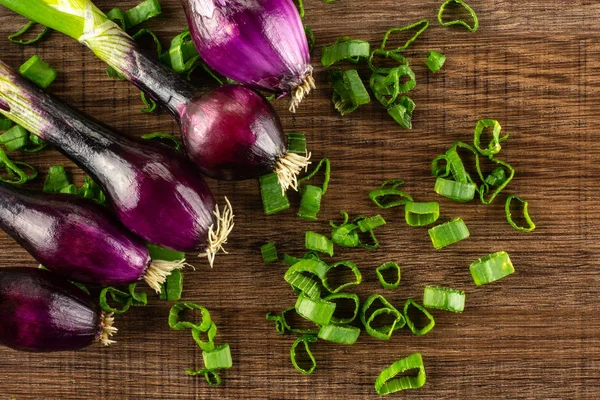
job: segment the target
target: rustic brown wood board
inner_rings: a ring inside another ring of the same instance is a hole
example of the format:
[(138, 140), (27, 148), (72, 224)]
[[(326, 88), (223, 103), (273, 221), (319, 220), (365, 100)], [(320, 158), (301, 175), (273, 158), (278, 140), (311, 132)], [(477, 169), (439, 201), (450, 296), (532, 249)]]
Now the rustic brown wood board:
[[(203, 379), (185, 376), (184, 369), (201, 365), (201, 352), (188, 333), (171, 331), (166, 323), (170, 304), (151, 297), (150, 304), (117, 318), (118, 343), (108, 348), (93, 346), (83, 351), (52, 354), (31, 354), (0, 348), (0, 399), (182, 399), (205, 398), (252, 399), (351, 399), (378, 398), (372, 386), (380, 370), (412, 352), (422, 352), (428, 378), (424, 388), (399, 394), (391, 398), (448, 399), (600, 399), (599, 240), (600, 112), (600, 2), (595, 0), (559, 1), (507, 0), (470, 2), (481, 20), (478, 33), (439, 26), (435, 20), (440, 1), (407, 2), (339, 0), (334, 4), (307, 1), (305, 22), (316, 34), (316, 50), (313, 56), (318, 89), (306, 99), (295, 116), (288, 112), (284, 101), (275, 102), (286, 130), (306, 132), (313, 158), (330, 157), (333, 177), (318, 222), (304, 222), (292, 209), (270, 217), (263, 216), (257, 182), (208, 182), (218, 198), (230, 197), (236, 214), (236, 228), (227, 248), (231, 254), (219, 256), (214, 269), (191, 253), (187, 259), (197, 268), (185, 272), (184, 299), (207, 306), (219, 328), (218, 342), (231, 344), (234, 367), (223, 374), (224, 385), (209, 389)], [(355, 346), (345, 346), (322, 342), (313, 346), (319, 369), (308, 377), (295, 372), (288, 357), (294, 336), (279, 336), (264, 318), (266, 312), (284, 309), (296, 299), (283, 277), (286, 266), (262, 263), (259, 246), (273, 239), (282, 253), (302, 254), (305, 230), (328, 233), (328, 221), (343, 209), (356, 215), (381, 213), (389, 223), (377, 231), (382, 246), (376, 251), (336, 248), (336, 259), (352, 259), (361, 269), (365, 280), (355, 291), (363, 298), (377, 291), (400, 307), (408, 297), (421, 301), (424, 285), (436, 283), (466, 290), (468, 304), (463, 314), (435, 312), (436, 328), (421, 338), (404, 329), (385, 342), (362, 334)], [(411, 95), (417, 105), (411, 131), (402, 130), (375, 100), (343, 118), (334, 110), (325, 70), (319, 65), (321, 47), (346, 34), (377, 46), (388, 27), (407, 25), (424, 17), (432, 22), (430, 29), (412, 45), (408, 55), (419, 82)], [(0, 58), (16, 68), (36, 52), (60, 72), (51, 92), (132, 137), (156, 131), (175, 133), (178, 129), (166, 113), (142, 114), (139, 94), (130, 84), (106, 77), (104, 66), (89, 50), (61, 34), (54, 33), (37, 45), (22, 47), (0, 39)], [(511, 135), (501, 155), (516, 168), (518, 174), (505, 192), (518, 194), (530, 201), (530, 211), (538, 226), (534, 233), (518, 233), (505, 222), (503, 195), (492, 206), (453, 203), (434, 194), (429, 161), (456, 140), (471, 141), (474, 124), (480, 118), (497, 118)], [(403, 177), (406, 190), (419, 200), (440, 202), (442, 221), (461, 216), (470, 228), (472, 238), (438, 251), (433, 250), (426, 230), (406, 226), (402, 209), (379, 210), (371, 204), (366, 194), (384, 179)], [(474, 286), (467, 266), (482, 255), (501, 250), (509, 251), (517, 273), (501, 281), (482, 287)], [(147, 23), (166, 44), (186, 26), (179, 1), (163, 0), (163, 15)], [(40, 188), (48, 166), (64, 164), (79, 182), (84, 174), (53, 149), (41, 153), (17, 156), (44, 171), (30, 187)], [(8, 236), (0, 232), (0, 266), (37, 266), (36, 262)], [(402, 284), (395, 292), (381, 289), (374, 268), (392, 259), (402, 265)], [(435, 75), (427, 71), (422, 59), (430, 48), (448, 55), (444, 69)], [(26, 21), (0, 8), (0, 37), (5, 38)], [(96, 1), (101, 9), (133, 7), (138, 1)]]

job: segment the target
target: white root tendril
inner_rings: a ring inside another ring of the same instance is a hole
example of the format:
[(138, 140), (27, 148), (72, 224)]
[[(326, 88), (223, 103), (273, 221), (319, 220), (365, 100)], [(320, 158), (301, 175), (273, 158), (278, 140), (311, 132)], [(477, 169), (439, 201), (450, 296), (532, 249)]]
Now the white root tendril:
[(117, 328), (113, 326), (114, 320), (113, 313), (109, 313), (101, 312), (101, 322), (100, 320), (101, 327), (101, 331), (100, 335), (97, 340), (103, 345), (106, 346), (116, 343), (116, 341), (110, 339), (111, 336), (115, 334), (118, 330)]
[(316, 89), (314, 78), (313, 79), (312, 74), (309, 74), (303, 82), (297, 86), (292, 90), (290, 105), (289, 110), (293, 113), (295, 113), (297, 108), (305, 96), (309, 94), (312, 89)]
[(173, 270), (180, 269), (186, 266), (191, 266), (183, 260), (168, 261), (162, 260), (152, 260), (143, 278), (146, 282), (157, 294), (161, 294), (161, 286), (171, 274)]
[(207, 248), (205, 253), (212, 269), (216, 254), (220, 251), (226, 254), (228, 253), (223, 247), (227, 242), (228, 237), (234, 226), (234, 221), (233, 223), (234, 216), (231, 204), (225, 196), (226, 205), (221, 213), (217, 204), (213, 213), (216, 219), (216, 230), (213, 223), (209, 228), (209, 239)]
[(282, 157), (276, 162), (274, 170), (278, 178), (278, 181), (282, 190), (282, 196), (286, 191), (290, 187), (297, 191), (298, 189), (298, 184), (297, 177), (301, 170), (306, 169), (311, 162), (309, 161), (312, 154), (302, 155), (288, 152), (285, 156)]

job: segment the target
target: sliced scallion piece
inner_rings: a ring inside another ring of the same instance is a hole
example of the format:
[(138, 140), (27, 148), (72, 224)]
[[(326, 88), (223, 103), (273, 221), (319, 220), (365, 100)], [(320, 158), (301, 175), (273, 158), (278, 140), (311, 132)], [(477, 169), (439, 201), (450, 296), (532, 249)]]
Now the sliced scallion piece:
[(335, 109), (339, 111), (341, 115), (345, 115), (354, 111), (358, 106), (370, 103), (370, 97), (361, 79), (356, 70), (351, 70), (331, 69), (329, 73), (333, 91), (332, 99)]
[(44, 27), (42, 31), (34, 38), (29, 40), (23, 40), (18, 38), (27, 32), (32, 27), (38, 24), (33, 21), (28, 21), (20, 30), (8, 36), (8, 40), (15, 44), (24, 45), (28, 45), (33, 44), (37, 42), (42, 39), (45, 34), (49, 31), (49, 27)]
[[(508, 171), (508, 175), (504, 181), (498, 185), (492, 193), (488, 197), (489, 190), (489, 186), (485, 183), (480, 187), (479, 191), (480, 199), (483, 204), (488, 205), (492, 203), (493, 201), (500, 193), (512, 180), (515, 174), (515, 171), (513, 167), (507, 163), (498, 159), (491, 157), (490, 160), (491, 161), (502, 166), (506, 170)], [(479, 171), (482, 182), (484, 179)]]
[(321, 187), (310, 185), (306, 185), (302, 188), (304, 189), (302, 195), (299, 209), (298, 214), (300, 217), (310, 221), (314, 221), (318, 219), (317, 215), (320, 210), (323, 191)]
[[(445, 0), (440, 7), (437, 17), (439, 23), (443, 26), (460, 25), (465, 27), (471, 32), (476, 32), (479, 25), (478, 18), (475, 12), (468, 4), (461, 0)], [(444, 23), (443, 18), (446, 6), (451, 3), (455, 3), (462, 6), (469, 12), (471, 16), (473, 21), (472, 25), (470, 25), (466, 22), (462, 20), (458, 19), (445, 22)]]
[[(290, 350), (290, 355), (291, 361), (295, 369), (304, 374), (311, 374), (315, 370), (317, 365), (314, 357), (311, 352), (309, 347), (309, 343), (313, 343), (318, 340), (316, 336), (310, 335), (304, 335), (306, 336), (299, 337), (293, 344)], [(297, 357), (297, 353), (296, 349), (301, 343), (304, 345), (304, 349), (308, 356), (311, 362), (311, 366), (308, 368), (302, 368), (298, 363)]]
[(429, 20), (424, 19), (403, 27), (396, 27), (389, 29), (385, 34), (381, 46), (381, 50), (385, 50), (387, 42), (391, 34), (395, 32), (401, 32), (417, 28), (417, 30), (415, 34), (405, 42), (402, 46), (395, 48), (396, 51), (405, 50), (413, 42), (427, 29), (429, 25)]
[(306, 136), (301, 133), (297, 133), (286, 133), (287, 138), (288, 142), (288, 147), (287, 152), (304, 155), (307, 153), (306, 140)]
[[(535, 224), (529, 216), (528, 207), (529, 202), (515, 195), (510, 195), (507, 199), (505, 205), (505, 210), (508, 223), (515, 229), (519, 231), (530, 232), (536, 228)], [(512, 200), (515, 200), (522, 204), (523, 216), (528, 225), (527, 227), (517, 225), (512, 219), (511, 206)]]
[(269, 242), (264, 245), (260, 248), (264, 263), (269, 263), (278, 260), (277, 249), (276, 251), (275, 243), (273, 242)]
[[(358, 285), (362, 282), (362, 275), (356, 264), (349, 261), (340, 261), (333, 264), (328, 268), (324, 278), (322, 281), (323, 286), (331, 293), (337, 293), (349, 286)], [(327, 276), (343, 267), (350, 269), (354, 276), (354, 281), (352, 281), (340, 284), (336, 287), (332, 287), (330, 283), (330, 278)]]
[[(217, 333), (217, 327), (212, 320), (209, 325), (208, 329), (204, 330), (197, 326), (192, 329), (192, 336), (194, 340), (203, 351), (209, 352), (215, 349), (214, 339)], [(206, 341), (200, 335), (206, 332)]]
[[(501, 126), (497, 120), (485, 119), (477, 121), (474, 133), (474, 147), (482, 155), (491, 157), (501, 151), (501, 143), (508, 138), (508, 134), (502, 137), (500, 136), (501, 130)], [(492, 128), (492, 138), (488, 144), (487, 148), (481, 148), (481, 136), (486, 128)]]
[[(295, 289), (299, 290), (307, 296), (313, 298), (319, 298), (320, 296), (321, 289), (319, 285), (324, 278), (329, 268), (325, 263), (319, 260), (311, 259), (303, 259), (294, 264), (288, 269), (284, 275), (284, 279)], [(319, 281), (315, 280), (312, 276), (307, 276), (307, 274), (313, 275), (319, 278)]]
[[(343, 325), (352, 323), (358, 315), (359, 310), (360, 306), (360, 301), (358, 295), (351, 293), (347, 293), (339, 292), (328, 295), (322, 299), (336, 304), (336, 308), (334, 313), (330, 320), (330, 323)], [(348, 317), (336, 316), (336, 312), (341, 311), (340, 303), (336, 302), (339, 300), (351, 300), (354, 304), (353, 312), (352, 316)]]
[(415, 102), (407, 96), (401, 96), (397, 101), (388, 108), (388, 114), (400, 125), (405, 129), (412, 129), (412, 118), (415, 107)]
[(357, 231), (359, 227), (355, 224), (344, 224), (337, 227), (333, 230), (331, 235), (331, 239), (333, 243), (339, 246), (346, 247), (357, 247), (359, 244), (359, 237)]
[(369, 192), (369, 197), (373, 203), (374, 203), (379, 207), (385, 209), (403, 205), (410, 201), (414, 201), (412, 197), (406, 193), (396, 189), (397, 188), (384, 188), (382, 189), (376, 189)]
[(500, 185), (505, 182), (507, 178), (506, 173), (504, 168), (500, 167), (499, 167), (495, 169), (485, 178), (484, 183), (492, 187), (496, 187)]
[(306, 249), (316, 251), (327, 254), (331, 257), (334, 253), (333, 247), (333, 243), (326, 237), (320, 234), (311, 231), (307, 231), (305, 235), (305, 245)]
[[(187, 302), (181, 302), (174, 305), (170, 310), (168, 321), (170, 328), (174, 330), (193, 329), (197, 329), (202, 332), (208, 331), (212, 323), (209, 311), (202, 306), (195, 303)], [(188, 321), (179, 321), (179, 314), (187, 309), (192, 310), (196, 309), (201, 311), (202, 319), (198, 325)]]
[(431, 308), (460, 313), (464, 311), (466, 297), (464, 291), (438, 286), (427, 286), (424, 288), (423, 301), (423, 306), (427, 308)]
[(172, 302), (179, 301), (181, 297), (183, 289), (183, 273), (177, 269), (173, 270), (166, 280), (162, 285), (162, 289), (160, 295), (160, 299)]
[[(401, 279), (401, 271), (400, 267), (397, 263), (393, 262), (387, 262), (377, 267), (376, 272), (378, 279), (382, 286), (386, 289), (394, 289), (398, 287), (400, 283)], [(389, 271), (387, 270), (392, 270), (396, 271), (396, 279), (392, 282), (387, 282), (383, 275), (384, 271)]]
[[(26, 163), (18, 161), (12, 161), (4, 151), (0, 149), (0, 167), (4, 166), (5, 170), (8, 175), (8, 179), (0, 175), (0, 181), (5, 182), (11, 184), (20, 185), (25, 183), (33, 179), (38, 175), (38, 171), (32, 166)], [(23, 170), (20, 166), (25, 167), (23, 168), (28, 169), (32, 172), (29, 174)]]
[(410, 226), (425, 226), (435, 222), (439, 217), (439, 204), (436, 202), (408, 202), (405, 206), (405, 217), (406, 223)]
[(37, 55), (35, 55), (20, 66), (19, 73), (30, 81), (42, 88), (47, 88), (56, 78), (57, 72), (45, 62)]
[[(378, 294), (373, 294), (367, 298), (361, 307), (360, 314), (359, 312), (360, 319), (368, 334), (376, 338), (384, 340), (388, 340), (394, 331), (403, 327), (405, 323), (405, 319), (403, 315), (382, 296)], [(394, 318), (391, 324), (378, 327), (374, 327), (372, 326), (377, 318), (386, 316), (386, 315)], [(380, 308), (372, 307), (376, 301), (382, 304)]]
[(425, 63), (430, 70), (435, 73), (439, 71), (443, 66), (446, 60), (446, 56), (445, 55), (435, 51), (431, 50), (427, 52), (427, 58), (425, 62)]
[(269, 321), (275, 321), (275, 325), (276, 331), (280, 334), (284, 335), (286, 329), (283, 321), (283, 317), (280, 315), (273, 314), (272, 312), (268, 312), (266, 315), (266, 320)]
[[(384, 107), (390, 107), (396, 100), (398, 95), (412, 90), (416, 85), (416, 78), (414, 73), (408, 65), (400, 65), (400, 66), (393, 68), (387, 73), (375, 72), (371, 75), (370, 86), (375, 96)], [(406, 76), (408, 80), (405, 79)]]
[(458, 148), (464, 148), (472, 152), (475, 156), (477, 161), (477, 153), (475, 149), (468, 145), (457, 142), (454, 146), (446, 151), (445, 155), (445, 159), (447, 162), (448, 167), (455, 181), (462, 183), (472, 183), (472, 180), (464, 165), (463, 161), (458, 153)]
[(282, 319), (283, 323), (285, 329), (293, 333), (296, 333), (304, 335), (310, 334), (311, 335), (317, 335), (319, 327), (316, 325), (314, 325), (314, 329), (310, 329), (292, 326), (291, 321), (289, 317), (290, 314), (294, 314), (296, 318), (302, 317), (295, 311), (295, 306), (291, 306), (283, 310), (281, 314)]
[(271, 173), (260, 177), (260, 184), (261, 196), (265, 215), (270, 215), (290, 208), (290, 203), (280, 184), (276, 173)]
[(377, 215), (372, 217), (361, 217), (357, 218), (353, 221), (363, 233), (374, 229), (378, 227), (386, 224), (386, 222), (381, 215)]
[[(404, 316), (406, 320), (406, 324), (414, 335), (423, 335), (430, 331), (435, 326), (435, 322), (433, 316), (422, 306), (417, 303), (412, 299), (408, 299), (404, 306)], [(418, 311), (421, 315), (425, 317), (429, 322), (421, 328), (416, 327), (415, 321), (412, 321), (409, 314), (411, 307)]]
[(0, 144), (4, 145), (9, 152), (17, 150), (27, 145), (29, 136), (29, 134), (24, 128), (19, 125), (14, 125), (0, 136)]
[(323, 175), (323, 182), (321, 188), (324, 196), (327, 191), (328, 185), (330, 180), (331, 170), (330, 162), (328, 158), (322, 158), (312, 171), (305, 176), (298, 180), (298, 184), (300, 188), (299, 191), (301, 192), (304, 190), (300, 187), (303, 183), (308, 181), (314, 177), (318, 173), (323, 169), (322, 173)]
[(467, 202), (474, 199), (475, 193), (478, 187), (473, 183), (463, 183), (439, 177), (436, 180), (434, 187), (434, 191), (438, 194), (457, 202)]
[[(426, 380), (425, 370), (421, 354), (415, 353), (405, 358), (397, 361), (382, 371), (377, 378), (375, 382), (375, 391), (381, 396), (408, 389), (416, 389), (421, 387), (425, 384)], [(418, 370), (417, 375), (404, 375), (409, 371)], [(398, 374), (404, 374), (398, 378), (395, 378)]]
[(464, 222), (460, 217), (436, 226), (428, 230), (429, 235), (435, 249), (439, 249), (467, 238), (470, 236), (469, 230)]
[(370, 243), (366, 242), (363, 242), (363, 241), (360, 235), (359, 236), (359, 246), (360, 246), (367, 249), (374, 250), (378, 248), (379, 246), (379, 242), (377, 239), (373, 230), (369, 230), (367, 233), (371, 241)]
[(502, 251), (500, 252), (492, 253), (477, 260), (470, 265), (470, 271), (475, 284), (478, 286), (496, 281), (511, 274), (515, 271), (509, 256), (507, 252)]
[(296, 312), (302, 317), (319, 325), (328, 325), (336, 307), (336, 303), (329, 302), (321, 299), (315, 299), (307, 297), (301, 293), (295, 305)]
[(350, 345), (354, 344), (357, 340), (360, 334), (360, 329), (356, 327), (345, 325), (329, 324), (324, 326), (320, 329), (318, 334), (318, 338), (323, 340), (341, 344), (345, 344)]
[(333, 45), (323, 46), (321, 60), (323, 66), (328, 67), (337, 62), (344, 60), (354, 63), (359, 62), (361, 58), (368, 59), (370, 52), (370, 46), (368, 42), (359, 40), (353, 40), (346, 36), (337, 39)]
[(229, 344), (223, 344), (218, 346), (217, 346), (211, 351), (203, 351), (203, 360), (205, 368), (209, 370), (227, 369), (232, 367), (232, 359)]

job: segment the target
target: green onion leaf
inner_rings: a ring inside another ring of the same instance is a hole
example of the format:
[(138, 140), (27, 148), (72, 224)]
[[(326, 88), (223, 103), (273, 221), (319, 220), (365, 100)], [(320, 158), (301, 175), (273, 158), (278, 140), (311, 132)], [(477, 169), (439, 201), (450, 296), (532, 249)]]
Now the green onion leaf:
[[(170, 310), (168, 321), (170, 328), (174, 330), (195, 329), (205, 333), (211, 326), (212, 322), (209, 311), (202, 306), (195, 303), (187, 302), (181, 302), (174, 305)], [(179, 321), (179, 314), (186, 309), (191, 310), (197, 309), (201, 311), (202, 320), (198, 325), (188, 321)]]
[(227, 369), (232, 367), (232, 359), (229, 344), (223, 344), (216, 347), (211, 351), (203, 351), (203, 360), (205, 368), (209, 370)]
[[(417, 303), (412, 299), (408, 299), (405, 304), (404, 309), (404, 316), (406, 320), (406, 324), (414, 335), (423, 335), (430, 331), (435, 326), (435, 322), (433, 316), (422, 306)], [(414, 320), (413, 322), (409, 316), (409, 314), (411, 307), (419, 312), (421, 316), (427, 318), (429, 322), (421, 328), (417, 328)]]
[(336, 303), (329, 302), (321, 299), (315, 299), (307, 297), (301, 293), (295, 305), (296, 312), (302, 317), (319, 325), (328, 325), (336, 307)]
[(126, 26), (129, 28), (133, 27), (153, 17), (157, 16), (161, 14), (161, 8), (160, 4), (158, 0), (146, 0), (129, 10), (125, 14)]
[(359, 237), (357, 232), (358, 226), (354, 224), (343, 224), (332, 231), (331, 239), (333, 243), (339, 246), (346, 247), (357, 247), (359, 244)]
[(324, 326), (320, 329), (318, 334), (318, 338), (323, 340), (341, 344), (345, 344), (350, 345), (354, 344), (357, 340), (360, 334), (360, 329), (356, 327), (341, 325), (329, 324)]
[(429, 25), (429, 20), (423, 19), (407, 26), (401, 27), (396, 27), (389, 29), (385, 34), (381, 46), (381, 50), (385, 50), (387, 42), (391, 34), (395, 32), (401, 32), (417, 28), (417, 32), (401, 46), (394, 49), (397, 51), (404, 50), (413, 42), (427, 29)]
[[(422, 358), (420, 353), (415, 353), (405, 358), (397, 361), (382, 371), (377, 378), (375, 384), (375, 391), (381, 396), (408, 389), (416, 389), (422, 387), (426, 381), (426, 376)], [(395, 379), (393, 378), (399, 374), (401, 374), (418, 369), (417, 376), (407, 375), (403, 375)]]
[(382, 188), (373, 190), (369, 192), (369, 197), (374, 204), (381, 208), (385, 209), (398, 206), (404, 205), (408, 202), (414, 200), (411, 196), (404, 192), (398, 190), (394, 187), (395, 188)]
[(415, 107), (415, 102), (407, 96), (401, 96), (396, 103), (392, 104), (388, 110), (388, 114), (400, 125), (405, 129), (412, 129), (412, 118)]
[(0, 136), (0, 144), (4, 145), (9, 152), (17, 150), (27, 145), (29, 136), (29, 134), (24, 128), (19, 125), (14, 125), (14, 126), (1, 135)]
[(354, 111), (358, 106), (370, 103), (370, 97), (361, 79), (356, 70), (351, 70), (331, 69), (329, 73), (333, 91), (332, 99), (335, 109), (339, 111), (341, 115), (345, 115)]
[(311, 231), (307, 231), (305, 235), (305, 245), (306, 249), (316, 251), (327, 254), (331, 257), (334, 253), (333, 247), (333, 243), (326, 237), (320, 234)]
[(289, 153), (293, 153), (303, 155), (307, 155), (306, 139), (305, 135), (301, 133), (297, 133), (286, 133), (287, 138), (288, 142), (288, 146), (287, 150)]
[(492, 253), (477, 260), (470, 265), (470, 271), (475, 284), (478, 286), (496, 281), (511, 274), (515, 271), (512, 263), (507, 252), (502, 251), (500, 252)]
[[(349, 286), (358, 285), (362, 282), (362, 275), (356, 264), (349, 261), (339, 261), (329, 266), (322, 281), (323, 286), (331, 293), (337, 293)], [(356, 280), (340, 284), (336, 287), (332, 287), (330, 284), (330, 280), (329, 276), (331, 271), (339, 270), (339, 267), (345, 267), (351, 270)]]
[(15, 44), (24, 45), (28, 45), (33, 44), (39, 41), (49, 30), (49, 28), (45, 27), (43, 29), (36, 37), (30, 40), (22, 40), (18, 38), (26, 33), (32, 27), (38, 24), (33, 21), (28, 21), (20, 30), (8, 36), (8, 40)]
[(167, 144), (168, 146), (173, 148), (178, 151), (181, 150), (181, 143), (177, 138), (172, 135), (164, 133), (158, 132), (154, 132), (156, 133), (146, 134), (141, 136), (142, 139), (148, 140), (152, 140)]
[(56, 71), (41, 59), (38, 55), (34, 55), (19, 67), (19, 73), (27, 79), (42, 88), (47, 88), (55, 79), (57, 75)]
[(423, 301), (423, 306), (425, 307), (460, 313), (464, 311), (465, 303), (465, 295), (464, 291), (438, 286), (427, 286), (424, 288)]
[(337, 39), (333, 45), (328, 45), (323, 47), (321, 61), (324, 67), (328, 67), (337, 62), (344, 60), (354, 63), (358, 63), (362, 59), (368, 58), (370, 53), (370, 46), (368, 42), (359, 40), (353, 40), (346, 36)]
[(439, 204), (436, 202), (408, 202), (405, 206), (405, 217), (406, 223), (410, 226), (425, 226), (435, 222), (439, 217)]
[(290, 203), (285, 193), (283, 192), (276, 173), (270, 173), (259, 178), (261, 194), (265, 215), (270, 215), (290, 208)]
[[(505, 210), (508, 223), (515, 229), (519, 231), (531, 232), (536, 228), (535, 224), (531, 219), (528, 212), (528, 201), (524, 200), (516, 195), (510, 195), (507, 199), (505, 205)], [(523, 214), (524, 218), (528, 225), (527, 227), (519, 226), (513, 221), (511, 211), (511, 204), (512, 200), (517, 200), (522, 206)]]
[[(446, 0), (440, 7), (437, 17), (439, 23), (443, 26), (460, 25), (465, 27), (471, 32), (476, 32), (479, 25), (477, 16), (475, 12), (468, 4), (461, 0)], [(471, 16), (473, 21), (473, 25), (470, 25), (466, 22), (462, 20), (458, 19), (445, 22), (443, 21), (443, 17), (446, 6), (451, 3), (455, 3), (462, 6), (469, 12)]]
[(435, 73), (439, 71), (443, 66), (446, 60), (446, 56), (445, 55), (432, 50), (430, 50), (427, 54), (427, 58), (425, 62), (425, 63), (430, 70)]
[[(474, 146), (477, 151), (482, 155), (491, 157), (501, 151), (501, 147), (500, 143), (504, 141), (508, 138), (508, 134), (502, 137), (500, 135), (501, 130), (501, 126), (496, 120), (485, 119), (477, 121), (475, 129), (474, 134)], [(485, 128), (492, 128), (492, 140), (488, 144), (487, 148), (481, 148), (481, 137), (483, 133)]]
[(461, 218), (457, 218), (450, 221), (436, 226), (428, 230), (429, 235), (435, 249), (439, 249), (467, 238), (470, 236), (469, 230), (464, 222)]
[(372, 217), (358, 217), (353, 220), (353, 224), (357, 225), (361, 232), (365, 232), (370, 231), (378, 227), (386, 224), (386, 222), (381, 215), (377, 215)]
[[(376, 272), (379, 281), (384, 288), (391, 290), (396, 288), (399, 286), (401, 279), (401, 271), (400, 267), (397, 263), (393, 262), (387, 262), (377, 267)], [(386, 282), (383, 272), (388, 270), (395, 270), (397, 278), (392, 282)]]
[[(360, 319), (368, 334), (376, 338), (384, 340), (388, 340), (394, 331), (403, 327), (405, 323), (405, 319), (403, 315), (382, 296), (378, 294), (374, 294), (369, 296), (362, 306), (360, 312)], [(391, 316), (394, 318), (391, 324), (375, 327), (372, 326), (377, 318), (385, 316), (386, 315)], [(371, 311), (372, 305), (377, 301), (381, 303), (382, 307), (374, 307)]]
[(298, 216), (307, 220), (314, 221), (318, 219), (317, 215), (320, 210), (321, 204), (321, 200), (323, 193), (322, 188), (311, 185), (305, 185), (302, 195), (299, 209)]
[(474, 183), (463, 183), (446, 179), (444, 178), (438, 177), (435, 182), (434, 191), (438, 194), (445, 197), (457, 202), (468, 202), (474, 198), (477, 187)]
[[(342, 325), (351, 323), (355, 320), (358, 315), (359, 310), (360, 306), (360, 301), (358, 295), (351, 293), (338, 292), (329, 295), (323, 298), (323, 300), (334, 303), (336, 304), (336, 308), (332, 317), (331, 318), (330, 323), (338, 324)], [(349, 317), (336, 316), (336, 312), (342, 312), (343, 304), (338, 300), (351, 300), (354, 306), (352, 315)]]
[[(295, 369), (303, 374), (310, 374), (315, 371), (316, 365), (316, 361), (309, 347), (309, 343), (313, 343), (318, 340), (316, 336), (310, 335), (304, 335), (306, 336), (299, 337), (293, 344), (290, 350), (290, 355), (291, 361)], [(311, 362), (311, 366), (307, 369), (300, 367), (296, 358), (297, 357), (296, 350), (297, 346), (301, 343), (304, 345), (304, 349), (308, 356)]]
[(274, 261), (278, 260), (277, 249), (276, 251), (275, 243), (273, 242), (269, 242), (262, 246), (261, 246), (260, 250), (264, 261), (266, 263), (274, 262)]

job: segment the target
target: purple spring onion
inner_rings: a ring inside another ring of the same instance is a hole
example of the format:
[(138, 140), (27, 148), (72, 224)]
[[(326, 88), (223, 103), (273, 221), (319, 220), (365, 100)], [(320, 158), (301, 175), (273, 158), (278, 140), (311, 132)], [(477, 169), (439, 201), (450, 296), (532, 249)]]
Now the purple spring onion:
[(182, 0), (191, 34), (201, 58), (213, 69), (219, 73), (236, 81), (254, 88), (291, 96), (290, 111), (294, 112), (305, 95), (315, 88), (307, 40), (303, 25), (296, 7), (292, 0)]
[(77, 350), (98, 342), (107, 345), (115, 342), (109, 338), (118, 330), (113, 325), (113, 314), (105, 314), (89, 295), (63, 278), (48, 271), (36, 268), (16, 267), (0, 268), (0, 344), (19, 350), (38, 352)]
[(165, 146), (130, 139), (115, 133), (108, 127), (63, 103), (10, 70), (6, 65), (0, 62), (0, 113), (51, 144), (86, 171), (103, 189), (110, 205), (120, 221), (132, 232), (151, 243), (179, 251), (189, 251), (204, 250), (212, 265), (216, 253), (221, 249), (233, 227), (233, 216), (229, 201), (222, 214), (216, 205), (211, 192), (193, 164), (181, 154)]
[[(257, 178), (271, 172), (276, 172), (282, 189), (297, 188), (296, 177), (309, 163), (308, 157), (286, 152), (286, 139), (275, 111), (263, 97), (251, 89), (238, 85), (227, 85), (215, 90), (200, 92), (184, 79), (141, 52), (133, 40), (89, 1), (75, 0), (0, 0), (0, 4), (32, 20), (68, 35), (89, 47), (95, 54), (167, 110), (180, 125), (186, 150), (194, 162), (206, 176), (220, 179), (235, 180)], [(309, 61), (303, 62), (304, 67), (307, 71), (306, 82), (311, 82)], [(297, 94), (304, 93), (305, 89), (298, 89)]]
[(125, 285), (144, 279), (158, 294), (161, 290), (161, 285), (172, 270), (182, 268), (185, 264), (184, 260), (175, 261), (151, 260), (148, 248), (143, 241), (125, 229), (108, 210), (91, 200), (68, 194), (50, 194), (19, 189), (8, 184), (0, 183), (0, 228), (7, 232), (39, 262), (52, 271), (64, 276), (73, 281), (107, 286), (112, 285), (118, 286)]

